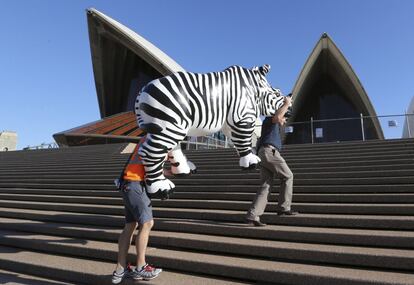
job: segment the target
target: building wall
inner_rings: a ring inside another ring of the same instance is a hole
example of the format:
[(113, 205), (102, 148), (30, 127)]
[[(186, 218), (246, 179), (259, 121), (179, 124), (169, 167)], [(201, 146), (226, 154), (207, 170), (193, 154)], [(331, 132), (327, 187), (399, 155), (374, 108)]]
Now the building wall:
[(4, 131), (0, 133), (0, 151), (12, 151), (16, 150), (17, 144), (17, 133), (8, 131)]

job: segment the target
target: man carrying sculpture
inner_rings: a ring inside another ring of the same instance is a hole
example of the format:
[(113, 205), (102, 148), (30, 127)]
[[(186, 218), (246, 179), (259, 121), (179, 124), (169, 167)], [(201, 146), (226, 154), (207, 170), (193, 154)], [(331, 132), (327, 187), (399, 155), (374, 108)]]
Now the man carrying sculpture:
[(249, 225), (256, 226), (267, 226), (260, 221), (260, 216), (264, 213), (273, 184), (274, 177), (278, 177), (281, 182), (276, 213), (280, 216), (290, 216), (297, 215), (299, 212), (292, 211), (291, 208), (293, 189), (293, 174), (286, 162), (280, 153), (282, 146), (282, 141), (280, 131), (280, 127), (284, 126), (286, 122), (286, 114), (289, 110), (292, 101), (291, 96), (285, 96), (283, 105), (276, 112), (273, 116), (266, 117), (262, 125), (261, 137), (257, 147), (258, 155), (261, 160), (261, 184), (246, 216), (246, 221)]

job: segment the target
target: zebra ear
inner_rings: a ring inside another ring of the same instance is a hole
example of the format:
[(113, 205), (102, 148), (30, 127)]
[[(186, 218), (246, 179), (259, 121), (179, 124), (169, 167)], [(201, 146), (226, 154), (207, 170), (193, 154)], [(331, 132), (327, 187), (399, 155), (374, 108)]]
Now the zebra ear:
[(269, 64), (266, 64), (260, 67), (259, 66), (259, 71), (263, 76), (267, 76), (266, 75), (270, 70), (271, 68)]

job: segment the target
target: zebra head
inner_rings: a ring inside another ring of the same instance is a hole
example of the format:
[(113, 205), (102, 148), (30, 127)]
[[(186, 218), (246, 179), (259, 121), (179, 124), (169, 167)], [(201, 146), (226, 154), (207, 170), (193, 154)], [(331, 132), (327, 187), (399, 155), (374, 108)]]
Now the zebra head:
[(282, 106), (284, 101), (283, 98), (284, 98), (280, 89), (274, 88), (268, 83), (266, 76), (270, 69), (270, 65), (266, 64), (260, 67), (255, 67), (251, 70), (254, 72), (257, 83), (257, 94), (256, 101), (258, 108), (259, 114), (266, 116), (271, 116), (275, 114), (277, 109), (278, 109)]
[(267, 116), (273, 116), (276, 112), (284, 103), (284, 97), (282, 94), (281, 90), (276, 88), (272, 88), (272, 92), (264, 94), (261, 98), (258, 105), (260, 115)]
[(267, 80), (266, 76), (268, 72), (269, 72), (271, 68), (270, 65), (266, 64), (264, 65), (259, 67), (255, 67), (252, 69), (254, 76), (256, 80), (257, 91), (256, 95), (258, 99), (268, 93), (272, 93), (273, 92), (273, 88), (272, 87)]

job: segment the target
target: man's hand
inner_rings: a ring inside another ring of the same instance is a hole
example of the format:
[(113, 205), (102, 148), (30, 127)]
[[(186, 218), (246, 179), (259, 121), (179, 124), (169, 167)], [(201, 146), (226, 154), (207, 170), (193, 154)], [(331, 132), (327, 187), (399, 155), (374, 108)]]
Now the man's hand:
[(286, 117), (284, 116), (290, 106), (291, 106), (292, 100), (291, 96), (285, 96), (284, 99), (284, 103), (283, 105), (276, 113), (272, 118), (272, 123), (274, 124), (278, 123), (281, 127), (282, 126), (286, 124)]
[(285, 96), (284, 99), (284, 105), (287, 105), (289, 107), (291, 105), (292, 101), (292, 97), (290, 96)]

